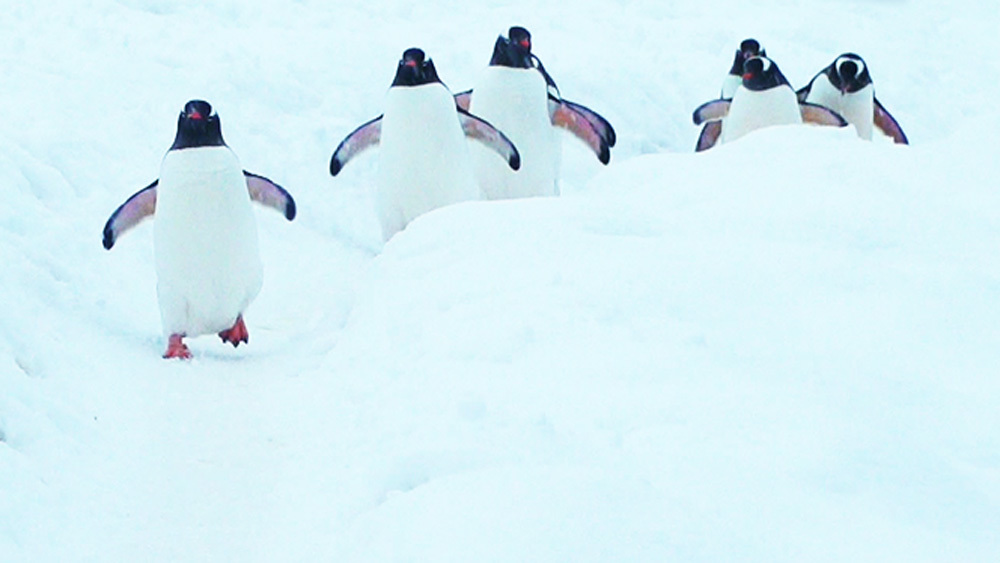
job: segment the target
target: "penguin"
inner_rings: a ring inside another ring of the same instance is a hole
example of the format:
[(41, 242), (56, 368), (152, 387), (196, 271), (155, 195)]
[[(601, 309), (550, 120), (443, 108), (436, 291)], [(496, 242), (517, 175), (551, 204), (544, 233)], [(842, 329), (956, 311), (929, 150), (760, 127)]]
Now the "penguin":
[[(732, 99), (738, 87), (742, 84), (743, 66), (746, 60), (755, 56), (766, 56), (766, 52), (757, 40), (749, 38), (741, 42), (740, 47), (736, 50), (733, 63), (723, 82), (720, 93), (720, 100)], [(708, 122), (704, 124), (696, 146), (696, 153), (712, 147), (721, 132), (722, 120)]]
[(756, 56), (748, 59), (744, 64), (742, 82), (730, 100), (725, 99), (708, 102), (695, 110), (692, 118), (697, 126), (710, 121), (721, 121), (717, 139), (707, 139), (705, 144), (715, 145), (716, 141), (723, 143), (735, 140), (757, 129), (774, 125), (809, 123), (842, 127), (848, 124), (839, 114), (821, 106), (799, 101), (787, 80), (773, 61), (765, 56)]
[(251, 200), (276, 209), (291, 221), (296, 215), (295, 201), (287, 191), (267, 178), (244, 170), (236, 156), (223, 140), (220, 119), (207, 101), (191, 100), (179, 115), (175, 140), (162, 160), (159, 178), (130, 197), (112, 213), (103, 230), (103, 246), (109, 251), (121, 235), (149, 216), (154, 216), (154, 250), (158, 298), (163, 329), (169, 343), (163, 358), (191, 359), (191, 353), (183, 338), (214, 333), (235, 347), (250, 338), (242, 315), (261, 289), (263, 271), (258, 245), (258, 236)]
[(762, 47), (758, 41), (752, 38), (749, 38), (742, 41), (739, 48), (735, 54), (733, 63), (723, 82), (720, 95), (720, 99), (731, 99), (735, 94), (736, 90), (742, 83), (744, 65), (747, 60), (756, 56), (761, 56), (766, 57), (766, 50)]
[(855, 129), (862, 139), (871, 140), (875, 126), (898, 144), (908, 144), (908, 140), (898, 123), (879, 101), (875, 95), (874, 88), (868, 67), (860, 56), (854, 53), (844, 53), (822, 70), (804, 87), (797, 92), (798, 100), (820, 105), (840, 113)]
[(506, 136), (486, 121), (457, 106), (452, 94), (438, 76), (433, 62), (419, 48), (410, 48), (404, 52), (398, 64), (395, 77), (386, 95), (385, 112), (354, 130), (338, 146), (331, 157), (330, 172), (335, 177), (351, 158), (372, 146), (379, 145), (380, 151), (376, 195), (376, 206), (384, 240), (388, 240), (419, 215), (443, 206), (463, 201), (479, 199), (479, 193), (463, 134), (482, 143), (501, 156), (507, 167), (518, 171), (521, 160), (518, 150)]
[(558, 88), (538, 57), (532, 54), (531, 34), (524, 27), (509, 27), (507, 38), (501, 35), (496, 40), (490, 62), (475, 87), (456, 96), (457, 103), (488, 120), (507, 134), (520, 149), (523, 159), (523, 167), (516, 175), (502, 169), (483, 154), (475, 154), (477, 178), (484, 198), (495, 199), (559, 195), (558, 180), (561, 156), (561, 141), (557, 127), (568, 130), (589, 146), (601, 163), (606, 165), (610, 160), (610, 149), (616, 142), (615, 130), (607, 120), (589, 108), (562, 98)]

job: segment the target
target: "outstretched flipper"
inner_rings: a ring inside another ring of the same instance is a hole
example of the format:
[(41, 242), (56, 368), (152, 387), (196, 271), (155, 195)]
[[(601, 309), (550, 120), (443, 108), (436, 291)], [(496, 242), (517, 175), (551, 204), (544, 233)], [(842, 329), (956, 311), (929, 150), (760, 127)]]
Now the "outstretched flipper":
[(513, 143), (501, 132), (484, 120), (475, 116), (464, 110), (459, 109), (458, 114), (461, 125), (465, 135), (482, 143), (502, 156), (513, 170), (518, 170), (520, 166), (520, 155)]
[(603, 117), (592, 110), (582, 105), (563, 99), (561, 102), (571, 110), (577, 113), (587, 120), (595, 130), (605, 141), (609, 147), (614, 147), (616, 143), (616, 134), (610, 123)]
[(876, 98), (874, 98), (874, 125), (880, 129), (884, 133), (893, 139), (896, 144), (909, 144), (906, 136), (898, 123), (892, 116)]
[(719, 99), (708, 102), (698, 107), (693, 113), (692, 117), (695, 125), (700, 125), (709, 121), (719, 121), (728, 115), (731, 103), (731, 99)]
[(840, 114), (823, 106), (806, 102), (800, 102), (799, 105), (801, 116), (804, 123), (840, 127), (845, 127), (848, 123)]
[(457, 106), (464, 111), (468, 112), (471, 104), (471, 97), (473, 90), (471, 89), (454, 95), (455, 101)]
[[(610, 160), (610, 147), (608, 142), (598, 131), (585, 115), (576, 111), (561, 100), (551, 115), (552, 124), (568, 130), (588, 145), (597, 156), (601, 163), (606, 165)], [(550, 105), (553, 99), (550, 98)]]
[(696, 146), (696, 152), (700, 152), (713, 147), (717, 143), (722, 131), (722, 120), (714, 120), (704, 124)]
[(382, 114), (357, 128), (341, 141), (331, 158), (330, 167), (331, 176), (336, 176), (347, 162), (359, 153), (379, 143), (381, 135)]
[(292, 220), (296, 215), (296, 205), (292, 197), (284, 188), (265, 177), (244, 170), (243, 173), (246, 179), (248, 189), (251, 199), (266, 206), (272, 207), (282, 213), (288, 220)]
[(154, 214), (156, 206), (156, 187), (159, 181), (156, 180), (130, 197), (112, 213), (105, 225), (103, 231), (103, 248), (110, 250), (121, 235), (139, 223), (145, 218)]

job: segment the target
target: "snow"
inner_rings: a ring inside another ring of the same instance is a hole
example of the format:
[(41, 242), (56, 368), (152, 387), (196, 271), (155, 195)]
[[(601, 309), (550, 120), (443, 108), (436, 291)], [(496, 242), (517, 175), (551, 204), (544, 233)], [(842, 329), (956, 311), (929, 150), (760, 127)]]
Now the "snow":
[[(517, 1), (489, 8), (442, 0), (421, 6), (390, 0), (348, 7), (312, 0), (281, 2), (114, 0), (33, 2), (8, 0), (0, 27), (0, 107), (0, 311), (0, 561), (153, 560), (558, 561), (767, 560), (992, 560), (1000, 556), (1000, 267), (998, 247), (1000, 112), (993, 103), (1000, 63), (990, 55), (1000, 16), (989, 3), (912, 1), (578, 2), (574, 8)], [(457, 204), (422, 215), (383, 247), (371, 200), (377, 157), (364, 155), (335, 179), (326, 171), (331, 151), (352, 128), (379, 113), (401, 50), (420, 45), (455, 92), (472, 86), (496, 39), (511, 24), (524, 25), (564, 96), (603, 113), (620, 133), (610, 166), (602, 167), (580, 142), (564, 135), (563, 197)], [(292, 224), (268, 208), (256, 210), (265, 272), (264, 289), (246, 314), (251, 344), (234, 350), (209, 337), (190, 340), (194, 361), (163, 361), (149, 223), (102, 250), (99, 230), (123, 199), (154, 179), (185, 101), (208, 99), (221, 115), (225, 137), (246, 168), (278, 181), (295, 196), (300, 214)], [(845, 50), (865, 57), (881, 99), (914, 143), (908, 147), (859, 141), (852, 131), (789, 126), (768, 129), (697, 155), (691, 110), (716, 94), (740, 39), (755, 36), (797, 87)]]

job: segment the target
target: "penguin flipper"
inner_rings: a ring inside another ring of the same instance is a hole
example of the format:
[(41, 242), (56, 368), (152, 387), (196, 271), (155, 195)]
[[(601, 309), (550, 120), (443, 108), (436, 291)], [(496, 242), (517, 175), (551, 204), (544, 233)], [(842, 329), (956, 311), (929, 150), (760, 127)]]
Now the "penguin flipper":
[(700, 125), (708, 121), (717, 121), (722, 119), (728, 114), (731, 103), (731, 99), (720, 99), (707, 102), (698, 107), (693, 113), (692, 117), (695, 125)]
[(469, 111), (470, 106), (471, 102), (471, 97), (473, 90), (472, 89), (453, 95), (457, 106), (462, 110)]
[(875, 97), (874, 100), (874, 123), (880, 130), (893, 139), (896, 144), (909, 144), (906, 136), (898, 123), (893, 117)]
[(704, 124), (696, 146), (696, 152), (700, 152), (713, 147), (717, 142), (721, 134), (722, 128), (722, 120), (716, 120), (714, 121), (710, 121)]
[(616, 143), (616, 133), (611, 124), (605, 118), (594, 111), (580, 104), (564, 99), (561, 102), (571, 110), (579, 114), (590, 123), (597, 132), (605, 141), (609, 147), (614, 147)]
[(330, 172), (332, 176), (336, 176), (348, 161), (358, 154), (375, 145), (379, 144), (381, 135), (381, 126), (383, 115), (379, 116), (361, 125), (343, 139), (331, 157)]
[(103, 229), (103, 248), (110, 250), (121, 235), (139, 223), (145, 218), (154, 214), (156, 206), (156, 188), (158, 184), (158, 179), (131, 196), (111, 214)]
[(588, 120), (585, 114), (576, 111), (562, 99), (551, 117), (553, 126), (565, 128), (588, 145), (597, 156), (601, 163), (606, 165), (610, 160), (610, 145), (606, 138), (600, 134), (599, 130)]
[(243, 173), (245, 177), (249, 194), (252, 200), (280, 211), (290, 222), (296, 215), (296, 205), (293, 198), (284, 188), (265, 177), (244, 170)]
[(800, 102), (799, 107), (801, 116), (804, 123), (840, 127), (845, 127), (848, 123), (840, 114), (826, 107), (806, 102)]
[(496, 152), (506, 160), (511, 169), (516, 170), (520, 169), (520, 155), (513, 143), (501, 132), (484, 120), (471, 114), (467, 110), (459, 109), (458, 114), (462, 129), (465, 135), (482, 143), (492, 150)]

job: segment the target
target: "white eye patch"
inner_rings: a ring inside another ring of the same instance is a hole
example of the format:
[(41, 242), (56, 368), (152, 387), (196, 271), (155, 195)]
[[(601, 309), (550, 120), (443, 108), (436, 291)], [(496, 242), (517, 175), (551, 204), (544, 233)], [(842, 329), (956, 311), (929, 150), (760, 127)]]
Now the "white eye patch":
[(858, 77), (864, 72), (865, 64), (861, 59), (846, 57), (842, 57), (837, 60), (836, 65), (838, 72), (841, 76), (845, 76), (842, 68), (845, 63), (850, 62), (854, 64), (856, 68), (856, 70), (852, 77)]

